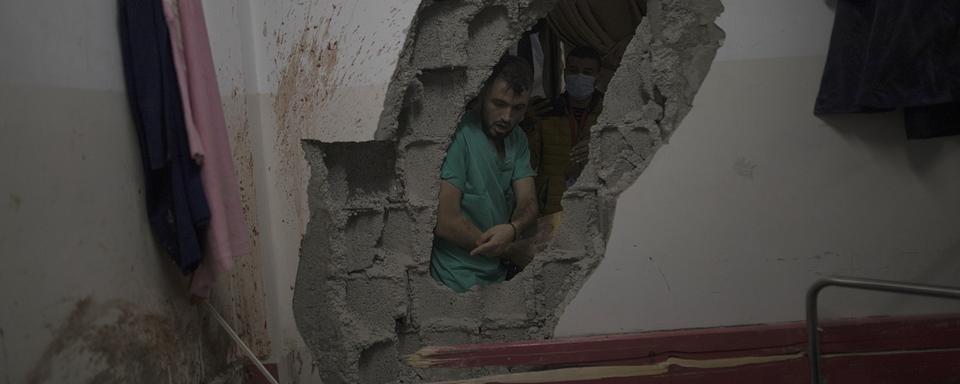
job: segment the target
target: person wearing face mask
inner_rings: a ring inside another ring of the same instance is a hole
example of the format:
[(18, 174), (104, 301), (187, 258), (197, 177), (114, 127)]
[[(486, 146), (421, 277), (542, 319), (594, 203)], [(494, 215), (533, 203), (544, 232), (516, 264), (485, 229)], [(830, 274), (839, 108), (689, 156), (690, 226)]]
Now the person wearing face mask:
[(589, 133), (590, 127), (594, 125), (601, 111), (603, 95), (596, 87), (597, 79), (601, 66), (601, 54), (591, 47), (578, 47), (569, 52), (566, 57), (564, 74), (565, 90), (556, 100), (533, 100), (523, 124), (530, 145), (531, 165), (538, 175), (535, 180), (536, 190), (541, 212), (545, 216), (562, 211), (561, 201), (562, 195), (576, 180), (588, 160)]

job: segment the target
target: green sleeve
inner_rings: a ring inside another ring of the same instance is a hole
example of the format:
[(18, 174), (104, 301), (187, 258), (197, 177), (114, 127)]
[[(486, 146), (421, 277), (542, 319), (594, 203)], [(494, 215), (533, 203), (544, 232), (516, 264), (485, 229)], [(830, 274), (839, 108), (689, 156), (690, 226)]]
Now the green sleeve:
[(536, 172), (532, 168), (530, 160), (530, 149), (525, 133), (520, 132), (514, 136), (516, 142), (514, 146), (516, 152), (515, 157), (515, 162), (512, 180), (514, 181), (529, 177), (536, 176)]
[(454, 137), (453, 141), (448, 148), (447, 154), (441, 169), (441, 179), (448, 182), (458, 188), (461, 192), (465, 191), (466, 185), (469, 154), (465, 137), (462, 131), (458, 130)]

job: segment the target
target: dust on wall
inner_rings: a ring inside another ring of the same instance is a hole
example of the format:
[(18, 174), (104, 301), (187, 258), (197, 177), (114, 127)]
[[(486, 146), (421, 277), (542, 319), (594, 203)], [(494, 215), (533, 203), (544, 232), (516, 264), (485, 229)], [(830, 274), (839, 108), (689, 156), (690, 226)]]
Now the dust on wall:
[(471, 369), (413, 369), (402, 359), (423, 346), (543, 338), (550, 337), (562, 311), (600, 261), (605, 250), (618, 194), (632, 184), (691, 107), (692, 100), (707, 72), (724, 34), (713, 22), (723, 9), (719, 0), (650, 0), (648, 16), (640, 25), (609, 88), (603, 113), (592, 130), (590, 162), (575, 186), (564, 196), (565, 220), (545, 252), (537, 255), (526, 270), (510, 281), (457, 294), (433, 281), (429, 274), (429, 258), (435, 222), (439, 170), (445, 151), (466, 103), (475, 96), (501, 54), (552, 7), (556, 0), (426, 0), (419, 7), (389, 88), (375, 141), (358, 143), (304, 142), (303, 149), (312, 173), (308, 188), (310, 219), (302, 243), (293, 307), (298, 327), (312, 352), (325, 383), (380, 383), (454, 379), (492, 371)]

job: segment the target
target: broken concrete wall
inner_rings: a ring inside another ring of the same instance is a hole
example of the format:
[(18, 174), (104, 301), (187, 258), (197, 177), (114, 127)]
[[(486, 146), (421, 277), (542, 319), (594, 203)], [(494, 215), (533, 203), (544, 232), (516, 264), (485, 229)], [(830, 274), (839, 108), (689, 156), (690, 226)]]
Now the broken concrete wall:
[(265, 266), (264, 277), (270, 315), (268, 322), (274, 346), (273, 361), (278, 362), (281, 379), (285, 382), (315, 383), (319, 381), (312, 354), (306, 347), (296, 327), (291, 303), (300, 255), (300, 245), (310, 213), (307, 207), (307, 182), (310, 174), (301, 145), (301, 139), (335, 142), (368, 140), (373, 138), (386, 90), (411, 20), (420, 0), (396, 0), (387, 4), (379, 0), (321, 0), (305, 2), (297, 0), (251, 0), (252, 54), (247, 61), (255, 67), (257, 76), (250, 88), (257, 90), (248, 100), (248, 107), (256, 138), (256, 187), (258, 191), (263, 253), (269, 261)]
[(467, 101), (476, 95), (500, 55), (553, 6), (554, 1), (424, 1), (417, 12), (387, 94), (375, 141), (358, 143), (304, 142), (303, 150), (310, 166), (309, 221), (303, 238), (294, 299), (294, 311), (298, 327), (315, 356), (325, 383), (366, 383), (413, 382), (460, 377), (480, 373), (468, 370), (412, 370), (401, 358), (423, 346), (550, 337), (563, 310), (603, 256), (618, 193), (630, 186), (689, 110), (694, 94), (706, 74), (723, 34), (712, 22), (723, 9), (718, 1), (666, 0), (649, 2), (649, 17), (641, 23), (608, 93), (604, 111), (592, 132), (590, 163), (575, 187), (564, 197), (565, 219), (547, 250), (513, 280), (457, 294), (435, 282), (428, 274), (440, 168), (448, 144)]

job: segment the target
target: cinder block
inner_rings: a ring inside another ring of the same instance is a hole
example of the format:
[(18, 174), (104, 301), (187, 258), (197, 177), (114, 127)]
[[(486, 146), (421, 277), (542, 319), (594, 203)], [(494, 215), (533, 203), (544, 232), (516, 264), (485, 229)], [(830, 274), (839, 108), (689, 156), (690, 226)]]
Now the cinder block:
[(416, 265), (428, 265), (432, 246), (435, 220), (431, 210), (411, 207), (406, 209), (391, 209), (386, 211), (385, 223), (381, 245), (382, 249), (390, 253), (407, 256)]
[(482, 343), (507, 342), (511, 341), (528, 340), (533, 338), (537, 335), (530, 332), (530, 327), (518, 327), (514, 328), (484, 328), (481, 333), (480, 338)]
[(599, 234), (596, 229), (596, 219), (594, 215), (598, 209), (598, 199), (596, 195), (583, 195), (573, 196), (568, 194), (563, 200), (564, 216), (563, 221), (554, 234), (547, 252), (553, 253), (559, 251), (574, 255), (585, 255), (593, 249), (595, 241), (602, 241), (602, 237), (598, 238)]
[(359, 375), (362, 383), (367, 384), (382, 384), (394, 382), (400, 371), (400, 364), (398, 352), (395, 343), (391, 341), (387, 341), (374, 344), (366, 348), (361, 352), (359, 362)]
[(358, 319), (360, 324), (350, 324), (362, 331), (368, 332), (369, 339), (388, 338), (395, 338), (395, 319), (404, 315), (406, 307), (406, 288), (402, 281), (378, 278), (370, 279), (359, 278), (346, 281), (346, 303), (351, 313)]
[(469, 41), (467, 43), (467, 50), (470, 62), (474, 65), (481, 66), (493, 66), (510, 43), (510, 21), (507, 8), (503, 6), (492, 6), (484, 9), (476, 15), (470, 21), (468, 28)]
[(400, 159), (402, 175), (407, 198), (411, 203), (424, 205), (434, 203), (438, 197), (440, 167), (445, 156), (445, 146), (438, 143), (427, 141), (412, 142), (404, 148)]
[(411, 273), (410, 278), (411, 295), (412, 300), (411, 307), (411, 320), (418, 326), (464, 321), (477, 323), (481, 317), (482, 311), (482, 303), (479, 296), (473, 292), (458, 294), (437, 282), (429, 274)]
[(456, 67), (424, 71), (417, 77), (422, 86), (420, 98), (412, 102), (405, 111), (406, 122), (409, 127), (409, 134), (416, 139), (445, 139), (452, 136), (463, 113), (461, 106), (466, 102), (467, 71), (462, 67)]
[(375, 197), (385, 197), (393, 193), (396, 176), (396, 167), (397, 153), (395, 143), (390, 141), (370, 141), (368, 142), (357, 142), (322, 143), (316, 144), (321, 148), (324, 163), (330, 171), (328, 177), (333, 178), (335, 174), (345, 179), (347, 185), (348, 201), (361, 198), (368, 199)]
[(348, 217), (345, 232), (345, 237), (347, 254), (345, 255), (344, 266), (347, 272), (352, 272), (370, 268), (373, 264), (376, 255), (375, 248), (379, 241), (384, 227), (384, 217), (383, 212), (373, 211), (355, 213)]
[(560, 303), (562, 303), (568, 293), (571, 285), (569, 279), (577, 270), (576, 265), (569, 262), (550, 262), (543, 265), (537, 273), (538, 278), (537, 281), (536, 294), (538, 315), (540, 318), (554, 316)]
[(513, 280), (499, 284), (493, 284), (479, 288), (478, 292), (481, 297), (483, 305), (483, 317), (485, 322), (526, 321), (535, 315), (535, 303), (531, 278), (531, 274), (527, 274), (526, 277), (518, 277)]
[(414, 44), (413, 66), (418, 69), (437, 68), (452, 66), (463, 66), (468, 64), (468, 57), (465, 44), (468, 39), (468, 27), (467, 23), (469, 16), (475, 12), (476, 6), (458, 1), (441, 1), (434, 4), (422, 10), (419, 14), (419, 24), (416, 31), (416, 40)]

